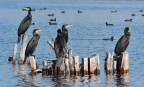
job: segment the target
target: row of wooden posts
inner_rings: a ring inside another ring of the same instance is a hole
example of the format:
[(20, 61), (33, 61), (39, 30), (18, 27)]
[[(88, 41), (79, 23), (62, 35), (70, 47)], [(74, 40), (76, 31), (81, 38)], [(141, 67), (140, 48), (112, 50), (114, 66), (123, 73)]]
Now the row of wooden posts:
[[(79, 60), (79, 56), (73, 56), (72, 53), (72, 49), (69, 49), (67, 54), (66, 58), (59, 58), (56, 60), (52, 60), (49, 62), (45, 60), (43, 62), (43, 66), (42, 70), (40, 70), (38, 64), (36, 60), (37, 59), (33, 57), (35, 56), (29, 56), (28, 64), (30, 65), (31, 69), (30, 75), (34, 75), (38, 73), (42, 73), (42, 75), (52, 75), (56, 76), (61, 75), (82, 75), (82, 76), (94, 74), (96, 75), (100, 75), (100, 68), (99, 55), (98, 53), (93, 55), (89, 57), (82, 58), (82, 63), (80, 64)], [(107, 52), (107, 56), (106, 57), (104, 67), (107, 75), (108, 74), (114, 74), (112, 73), (124, 74), (129, 72), (129, 56), (127, 52), (123, 52), (122, 54), (123, 55), (118, 58), (115, 57), (113, 52)], [(24, 56), (25, 58), (25, 52), (27, 41), (28, 36), (24, 35), (22, 37), (22, 44), (20, 53), (20, 57), (18, 61), (18, 64), (21, 65), (23, 64)], [(16, 64), (17, 45), (17, 44), (14, 45), (13, 54), (13, 64)], [(54, 48), (54, 44), (49, 40), (48, 39), (48, 43), (53, 50)], [(59, 65), (60, 67), (60, 72), (58, 72), (57, 66)], [(60, 62), (61, 64), (59, 64)], [(62, 60), (62, 63), (61, 62)]]

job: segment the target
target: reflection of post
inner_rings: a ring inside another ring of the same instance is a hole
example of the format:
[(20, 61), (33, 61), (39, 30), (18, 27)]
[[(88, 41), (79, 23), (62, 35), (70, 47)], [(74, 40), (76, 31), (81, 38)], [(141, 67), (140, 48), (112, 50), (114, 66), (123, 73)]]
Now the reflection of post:
[(13, 50), (13, 64), (17, 63), (16, 62), (16, 58), (17, 48), (17, 44), (15, 44)]
[(22, 37), (22, 44), (20, 53), (20, 57), (18, 61), (18, 64), (22, 65), (25, 57), (25, 52), (27, 40), (28, 39), (27, 35), (24, 34)]
[(25, 70), (24, 65), (20, 65), (19, 68), (20, 68), (20, 72), (23, 76), (24, 75), (26, 74)]

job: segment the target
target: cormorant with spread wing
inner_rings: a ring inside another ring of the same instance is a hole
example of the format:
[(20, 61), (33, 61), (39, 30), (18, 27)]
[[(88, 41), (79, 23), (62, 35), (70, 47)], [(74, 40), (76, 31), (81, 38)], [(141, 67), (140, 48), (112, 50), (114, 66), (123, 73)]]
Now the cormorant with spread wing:
[(25, 53), (25, 58), (23, 64), (25, 63), (26, 59), (29, 55), (32, 55), (35, 51), (36, 47), (37, 47), (40, 36), (38, 33), (42, 30), (38, 29), (35, 29), (34, 31), (33, 29), (33, 36), (29, 42), (26, 48)]
[(21, 38), (21, 35), (24, 34), (25, 34), (25, 33), (28, 29), (31, 24), (32, 18), (31, 11), (32, 11), (30, 7), (25, 7), (24, 10), (28, 11), (28, 12), (27, 16), (23, 19), (19, 26), (17, 34), (18, 34), (18, 42), (16, 43), (19, 43)]
[(127, 27), (124, 29), (124, 35), (120, 38), (115, 47), (114, 53), (115, 52), (118, 56), (122, 55), (120, 54), (125, 51), (129, 44), (131, 33), (130, 35), (129, 29), (131, 28)]

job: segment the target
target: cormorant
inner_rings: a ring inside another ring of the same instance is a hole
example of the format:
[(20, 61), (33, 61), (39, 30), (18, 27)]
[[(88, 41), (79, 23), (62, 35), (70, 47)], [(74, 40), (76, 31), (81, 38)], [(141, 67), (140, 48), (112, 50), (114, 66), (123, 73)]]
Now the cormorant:
[(66, 24), (65, 23), (62, 27), (62, 34), (65, 39), (66, 43), (68, 42), (68, 32), (67, 28), (71, 26), (72, 25)]
[(57, 32), (57, 36), (54, 42), (54, 48), (56, 56), (56, 58), (63, 57), (65, 56), (66, 52), (66, 43), (65, 39), (62, 35), (62, 33), (60, 29), (58, 29)]
[(131, 33), (130, 35), (129, 29), (131, 28), (127, 27), (124, 29), (124, 35), (120, 38), (115, 47), (115, 50), (114, 50), (117, 55), (120, 56), (122, 52), (124, 52), (128, 46), (129, 44)]
[(31, 24), (32, 18), (31, 11), (33, 10), (29, 7), (25, 7), (24, 10), (28, 11), (28, 12), (27, 16), (23, 19), (19, 26), (17, 34), (18, 34), (18, 42), (16, 43), (19, 43), (21, 38), (21, 34), (25, 34), (25, 33), (28, 29)]
[(25, 63), (26, 59), (29, 55), (32, 55), (35, 51), (36, 47), (37, 47), (40, 36), (38, 33), (42, 30), (38, 29), (35, 29), (34, 31), (33, 29), (33, 36), (29, 42), (26, 48), (25, 53), (25, 58), (23, 64)]

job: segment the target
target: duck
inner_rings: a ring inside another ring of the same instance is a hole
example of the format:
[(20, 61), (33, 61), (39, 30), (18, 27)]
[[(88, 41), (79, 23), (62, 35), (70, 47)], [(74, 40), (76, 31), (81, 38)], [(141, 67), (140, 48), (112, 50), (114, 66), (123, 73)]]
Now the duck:
[(61, 11), (61, 13), (65, 13), (65, 11)]
[(57, 23), (55, 23), (49, 22), (49, 25), (57, 25)]
[(51, 21), (56, 21), (56, 18), (52, 19), (49, 20)]
[(114, 24), (108, 24), (106, 21), (106, 26), (114, 26)]
[(78, 10), (78, 13), (82, 13), (82, 11)]
[(54, 16), (54, 13), (50, 14), (47, 15), (49, 16)]
[(125, 19), (125, 22), (132, 22), (132, 19)]

